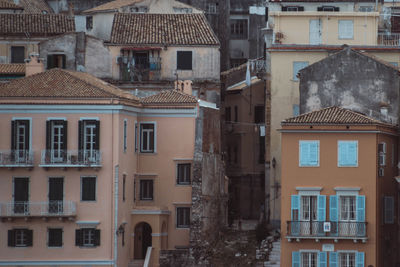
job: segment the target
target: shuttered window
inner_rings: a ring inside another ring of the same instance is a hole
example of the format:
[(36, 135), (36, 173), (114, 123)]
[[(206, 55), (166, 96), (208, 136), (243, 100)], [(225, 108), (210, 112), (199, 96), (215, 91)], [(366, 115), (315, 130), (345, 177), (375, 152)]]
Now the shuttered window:
[(76, 246), (85, 247), (91, 247), (100, 246), (100, 230), (93, 228), (84, 228), (80, 229), (75, 230), (75, 244)]
[(180, 70), (192, 70), (192, 51), (177, 51), (177, 69)]
[(319, 166), (319, 143), (318, 139), (313, 141), (299, 141), (299, 166), (302, 167), (315, 167)]
[(25, 57), (25, 47), (23, 46), (12, 46), (11, 49), (11, 62), (9, 63), (24, 63)]
[(391, 196), (385, 196), (384, 199), (384, 223), (387, 224), (393, 224), (394, 222), (394, 198)]
[(155, 123), (140, 123), (140, 152), (145, 153), (154, 153), (155, 151), (155, 142), (156, 144), (155, 135)]
[(33, 230), (25, 229), (11, 229), (13, 230), (8, 230), (8, 246), (11, 247), (25, 247), (32, 246), (33, 244)]
[(353, 39), (354, 37), (354, 28), (353, 21), (351, 20), (339, 20), (338, 24), (339, 30), (338, 28), (339, 35), (339, 39)]
[(314, 251), (293, 251), (292, 254), (292, 267), (327, 267), (327, 252), (322, 252), (312, 250)]
[(186, 185), (190, 184), (191, 178), (191, 164), (189, 163), (184, 163), (182, 164), (177, 164), (177, 184), (184, 185)]
[(62, 238), (63, 234), (63, 230), (60, 228), (49, 228), (48, 231), (48, 247), (62, 247), (63, 243)]
[(153, 200), (153, 180), (140, 180), (140, 200)]
[(298, 81), (300, 79), (297, 76), (300, 70), (308, 66), (309, 63), (304, 61), (305, 62), (300, 61), (296, 61), (294, 62), (293, 63), (293, 79), (294, 81)]
[(190, 226), (190, 207), (178, 207), (176, 208), (177, 216), (177, 228), (189, 228)]
[(81, 200), (84, 201), (96, 201), (96, 177), (82, 177), (81, 180)]
[(338, 141), (338, 166), (341, 167), (357, 167), (358, 165), (358, 141)]

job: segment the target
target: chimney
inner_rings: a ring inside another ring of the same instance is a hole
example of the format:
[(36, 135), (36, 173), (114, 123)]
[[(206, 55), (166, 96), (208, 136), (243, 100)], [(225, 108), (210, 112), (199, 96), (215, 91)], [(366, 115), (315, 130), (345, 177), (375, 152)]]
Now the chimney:
[(185, 80), (183, 83), (183, 93), (185, 93), (189, 95), (192, 95), (192, 81), (190, 80)]
[(74, 7), (73, 3), (69, 3), (68, 6), (68, 15), (70, 16), (74, 16)]
[(30, 53), (28, 59), (25, 59), (25, 68), (26, 68), (25, 72), (25, 76), (29, 76), (37, 73), (44, 72), (44, 67), (43, 60), (39, 58), (39, 54), (35, 53)]
[(175, 90), (180, 91), (182, 92), (183, 90), (183, 85), (184, 87), (183, 81), (179, 80), (176, 80), (175, 83)]

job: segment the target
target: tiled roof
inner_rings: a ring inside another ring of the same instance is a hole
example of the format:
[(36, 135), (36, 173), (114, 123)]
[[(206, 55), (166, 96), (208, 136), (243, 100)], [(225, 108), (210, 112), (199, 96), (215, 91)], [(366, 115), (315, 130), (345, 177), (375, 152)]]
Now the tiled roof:
[(54, 13), (51, 7), (47, 4), (45, 0), (19, 0), (19, 5), (23, 7), (24, 9), (24, 13), (38, 14), (42, 14), (45, 12), (49, 14), (52, 13)]
[(143, 98), (139, 101), (145, 105), (160, 105), (179, 104), (195, 104), (197, 103), (197, 99), (193, 96), (187, 94), (176, 90), (169, 90), (154, 95)]
[(0, 9), (10, 9), (21, 10), (24, 8), (20, 6), (6, 0), (0, 0)]
[(61, 34), (67, 32), (75, 32), (75, 27), (74, 18), (69, 16), (52, 14), (0, 14), (0, 36), (21, 35), (28, 37), (33, 35), (37, 36), (50, 35), (54, 35)]
[(142, 0), (115, 0), (98, 6), (84, 11), (83, 13), (90, 13), (101, 12), (119, 9), (119, 8), (135, 4), (136, 3), (144, 1)]
[(155, 45), (219, 45), (219, 41), (207, 21), (203, 14), (127, 14), (117, 13), (114, 18), (110, 43), (115, 44)]
[(326, 2), (376, 2), (373, 0), (271, 0), (271, 2), (305, 2), (303, 3), (312, 2), (312, 3), (319, 2), (323, 3)]
[(347, 109), (335, 106), (334, 106), (315, 111), (314, 111), (300, 115), (296, 117), (290, 118), (283, 121), (282, 122), (283, 125), (288, 124), (357, 124), (366, 125), (377, 124), (390, 125), (383, 122), (369, 117), (360, 113)]
[(43, 72), (20, 79), (14, 80), (0, 87), (0, 98), (21, 98), (25, 97), (30, 98), (37, 98), (41, 99), (45, 98), (50, 99), (86, 99), (90, 98), (97, 99), (112, 98), (128, 100), (129, 101), (139, 103), (138, 98), (87, 73), (66, 70), (56, 69), (51, 69), (51, 70)]
[(0, 75), (9, 74), (25, 74), (25, 64), (23, 63), (19, 64), (0, 64)]

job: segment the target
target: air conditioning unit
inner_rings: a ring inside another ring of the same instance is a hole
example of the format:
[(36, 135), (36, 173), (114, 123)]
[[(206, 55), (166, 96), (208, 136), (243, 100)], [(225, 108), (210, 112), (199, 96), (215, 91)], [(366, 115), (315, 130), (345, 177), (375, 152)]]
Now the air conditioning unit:
[(331, 223), (329, 222), (324, 222), (323, 226), (324, 232), (330, 232), (331, 230)]
[(384, 175), (384, 168), (379, 168), (378, 175), (379, 177), (383, 177)]

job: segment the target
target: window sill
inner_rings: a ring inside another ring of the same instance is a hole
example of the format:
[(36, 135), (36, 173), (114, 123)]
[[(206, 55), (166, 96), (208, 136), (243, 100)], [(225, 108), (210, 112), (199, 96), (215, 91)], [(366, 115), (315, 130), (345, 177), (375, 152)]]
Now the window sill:
[(97, 246), (92, 245), (92, 246), (87, 245), (85, 246), (79, 246), (79, 248), (84, 249), (93, 249), (99, 247)]
[(176, 186), (181, 187), (189, 187), (193, 184), (189, 183), (183, 183), (181, 184), (176, 184)]
[(190, 226), (186, 226), (188, 227), (184, 226), (186, 227), (181, 226), (183, 227), (176, 227), (177, 230), (190, 230)]

